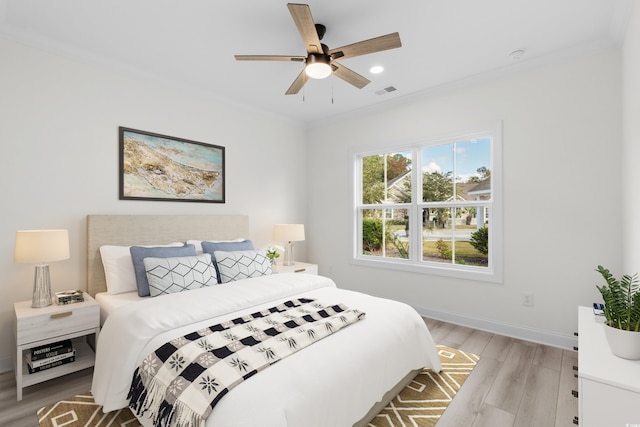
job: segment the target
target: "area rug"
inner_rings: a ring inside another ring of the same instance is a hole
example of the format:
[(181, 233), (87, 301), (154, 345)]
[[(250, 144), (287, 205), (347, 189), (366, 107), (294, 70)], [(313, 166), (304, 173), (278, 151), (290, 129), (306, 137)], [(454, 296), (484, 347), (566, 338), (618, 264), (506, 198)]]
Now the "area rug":
[(428, 369), (423, 369), (410, 384), (405, 387), (370, 423), (368, 427), (431, 427), (435, 425), (479, 360), (477, 355), (448, 347), (437, 345), (443, 371), (436, 373)]
[[(437, 345), (443, 370), (438, 374), (426, 368), (382, 410), (370, 423), (370, 427), (433, 427), (479, 360), (477, 355), (444, 346)], [(128, 408), (103, 414), (101, 406), (96, 404), (91, 393), (87, 392), (39, 409), (37, 414), (40, 427), (138, 427), (141, 426)]]

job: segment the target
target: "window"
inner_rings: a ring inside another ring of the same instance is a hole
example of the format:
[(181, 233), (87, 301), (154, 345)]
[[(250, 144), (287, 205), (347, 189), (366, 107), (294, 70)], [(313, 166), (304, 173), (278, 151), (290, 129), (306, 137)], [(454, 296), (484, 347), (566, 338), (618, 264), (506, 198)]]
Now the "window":
[(500, 125), (462, 134), (421, 141), (401, 147), (383, 148), (354, 154), (354, 263), (480, 280), (500, 282), (502, 261), (501, 152)]

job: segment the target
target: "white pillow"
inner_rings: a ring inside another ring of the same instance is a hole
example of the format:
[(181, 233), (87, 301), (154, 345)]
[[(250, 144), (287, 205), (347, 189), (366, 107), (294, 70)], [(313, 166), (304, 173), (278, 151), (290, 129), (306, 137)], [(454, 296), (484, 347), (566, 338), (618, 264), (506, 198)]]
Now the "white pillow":
[(215, 251), (214, 253), (217, 264), (220, 277), (222, 283), (226, 283), (247, 278), (273, 274), (270, 261), (266, 256), (266, 252), (262, 249), (258, 250), (232, 251), (231, 252), (223, 251)]
[(186, 291), (211, 286), (218, 285), (216, 272), (211, 262), (211, 257), (209, 253), (193, 256), (158, 258), (148, 257), (143, 259), (146, 275), (149, 283), (150, 295), (153, 297), (161, 295)]
[(226, 242), (241, 242), (247, 239), (243, 238), (235, 238), (237, 239), (227, 240), (212, 240), (208, 239), (202, 240), (188, 240), (187, 239), (186, 244), (193, 244), (195, 247), (197, 255), (198, 254), (202, 254), (203, 252), (202, 243), (203, 241), (207, 241), (215, 243)]
[[(100, 252), (104, 269), (107, 288), (107, 293), (112, 294), (118, 294), (128, 292), (137, 291), (137, 283), (129, 246), (104, 245), (100, 247)], [(155, 247), (159, 246), (168, 247), (175, 247), (185, 245), (181, 242), (175, 242), (167, 245), (147, 245), (147, 247)]]

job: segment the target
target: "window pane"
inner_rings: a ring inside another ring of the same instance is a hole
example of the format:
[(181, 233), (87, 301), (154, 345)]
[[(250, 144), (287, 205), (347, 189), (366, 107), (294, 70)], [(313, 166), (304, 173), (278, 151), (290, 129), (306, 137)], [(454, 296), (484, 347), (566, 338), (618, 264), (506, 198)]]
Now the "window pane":
[[(487, 218), (488, 210), (482, 206), (475, 208), (423, 208), (423, 221), (422, 244), (423, 250), (422, 261), (488, 267), (488, 228), (484, 226), (482, 218)], [(480, 224), (478, 225), (478, 218), (474, 215), (480, 215)]]
[(366, 156), (362, 158), (362, 204), (368, 204), (397, 203), (411, 203), (411, 152), (400, 152), (381, 155)]
[(454, 163), (453, 158), (453, 144), (447, 144), (422, 148), (423, 174), (423, 201), (428, 202), (446, 201), (451, 200), (454, 194), (453, 181), (453, 167)]
[(476, 207), (477, 217), (467, 226), (465, 226), (457, 236), (458, 240), (456, 247), (456, 252), (455, 263), (474, 266), (488, 267), (489, 242), (488, 223), (489, 210), (484, 207)]
[(426, 208), (422, 210), (423, 225), (422, 240), (423, 253), (422, 260), (426, 261), (442, 263), (451, 263), (453, 254), (452, 250), (453, 234), (452, 223), (450, 219), (453, 213), (453, 208)]
[(409, 259), (409, 221), (407, 209), (363, 209), (362, 234), (362, 254), (366, 255), (392, 258)]
[(455, 165), (458, 199), (469, 200), (487, 200), (491, 199), (491, 182), (490, 178), (491, 174), (491, 138), (480, 139), (460, 142), (455, 144), (456, 155), (455, 156)]

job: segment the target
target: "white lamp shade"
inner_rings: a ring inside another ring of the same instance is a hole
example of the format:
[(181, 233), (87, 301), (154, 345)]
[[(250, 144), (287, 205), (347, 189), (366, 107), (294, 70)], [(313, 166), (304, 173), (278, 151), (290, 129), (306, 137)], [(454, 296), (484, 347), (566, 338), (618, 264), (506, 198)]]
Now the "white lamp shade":
[(14, 261), (18, 263), (33, 263), (37, 264), (69, 259), (70, 256), (68, 230), (24, 230), (16, 232), (16, 238), (14, 254)]
[(305, 240), (304, 224), (276, 224), (274, 228), (274, 240), (284, 242), (301, 241)]

